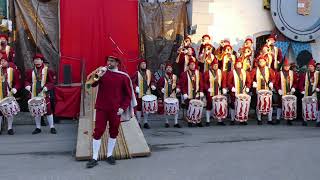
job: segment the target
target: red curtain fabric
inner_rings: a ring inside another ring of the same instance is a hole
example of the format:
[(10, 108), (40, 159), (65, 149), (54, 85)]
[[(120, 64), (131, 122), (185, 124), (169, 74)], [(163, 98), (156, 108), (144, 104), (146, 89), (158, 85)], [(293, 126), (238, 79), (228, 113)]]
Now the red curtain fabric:
[(71, 117), (69, 118), (79, 117), (80, 108), (81, 96), (81, 87), (59, 87), (59, 86), (55, 88), (55, 116), (62, 117)]
[(63, 82), (63, 66), (66, 64), (70, 64), (72, 73), (72, 82), (76, 83), (81, 81), (81, 66), (80, 59), (84, 60), (86, 67), (86, 75), (105, 62), (104, 57), (108, 55), (112, 55), (115, 52), (119, 52), (110, 39), (109, 36), (112, 38), (124, 53), (123, 58), (125, 59), (123, 65), (130, 75), (136, 70), (137, 61), (127, 59), (135, 59), (139, 54), (138, 31), (138, 1), (118, 0), (60, 0), (60, 33), (61, 37), (60, 42), (61, 55), (60, 64), (60, 74), (59, 83)]

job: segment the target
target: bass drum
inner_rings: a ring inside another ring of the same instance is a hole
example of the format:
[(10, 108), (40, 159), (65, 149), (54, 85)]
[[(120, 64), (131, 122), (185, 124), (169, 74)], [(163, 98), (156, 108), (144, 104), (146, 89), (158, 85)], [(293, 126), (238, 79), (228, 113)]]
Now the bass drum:
[(295, 41), (306, 42), (314, 40), (320, 37), (320, 13), (319, 9), (320, 5), (320, 0), (299, 0), (295, 1), (285, 0), (271, 0), (271, 15), (275, 24), (279, 31), (287, 37)]

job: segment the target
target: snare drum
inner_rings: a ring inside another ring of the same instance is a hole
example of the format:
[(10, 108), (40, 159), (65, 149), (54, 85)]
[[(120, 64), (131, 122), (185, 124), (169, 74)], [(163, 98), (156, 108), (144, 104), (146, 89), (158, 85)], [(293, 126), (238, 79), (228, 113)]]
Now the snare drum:
[(194, 124), (202, 122), (201, 121), (202, 113), (204, 105), (202, 101), (194, 99), (192, 100), (190, 100), (188, 109), (187, 114), (187, 118), (188, 122), (194, 123)]
[(257, 110), (260, 114), (267, 115), (272, 109), (272, 91), (268, 90), (259, 90), (257, 94)]
[(0, 102), (0, 109), (3, 115), (3, 116), (7, 117), (11, 117), (15, 115), (17, 115), (18, 112), (20, 112), (20, 108), (15, 98), (13, 97), (7, 97), (3, 99)]
[(283, 96), (282, 97), (282, 114), (284, 119), (287, 120), (292, 120), (296, 118), (297, 104), (297, 100), (296, 96), (292, 95), (285, 95)]
[(174, 115), (178, 113), (179, 111), (179, 102), (177, 98), (166, 98), (164, 101), (164, 108), (167, 115)]
[(250, 96), (246, 94), (238, 94), (237, 96), (236, 94), (235, 105), (235, 120), (241, 122), (247, 121), (248, 119), (249, 112), (250, 108), (251, 96)]
[(308, 120), (306, 121), (312, 120), (316, 120), (317, 116), (317, 111), (318, 107), (317, 102), (317, 98), (312, 96), (308, 96), (303, 98), (302, 99), (302, 108), (303, 116), (304, 120)]
[(227, 101), (227, 97), (222, 95), (217, 95), (213, 97), (212, 98), (213, 114), (213, 116), (219, 120), (226, 118), (228, 114), (228, 110), (227, 105), (228, 105)]
[(45, 115), (47, 112), (46, 102), (44, 97), (35, 97), (28, 100), (28, 107), (30, 112), (33, 117), (37, 117)]
[(158, 109), (157, 97), (154, 95), (146, 95), (142, 97), (142, 108), (144, 113), (156, 113)]

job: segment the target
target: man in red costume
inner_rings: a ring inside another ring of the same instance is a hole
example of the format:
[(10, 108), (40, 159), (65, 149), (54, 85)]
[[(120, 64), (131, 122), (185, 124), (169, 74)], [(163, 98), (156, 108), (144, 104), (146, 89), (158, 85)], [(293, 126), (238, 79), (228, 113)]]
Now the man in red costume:
[(271, 67), (273, 70), (278, 71), (279, 71), (281, 63), (282, 63), (282, 53), (281, 49), (275, 46), (276, 38), (276, 36), (272, 35), (266, 40), (266, 44), (270, 47), (271, 54), (273, 59), (272, 60), (271, 66), (268, 67)]
[[(178, 80), (177, 76), (173, 74), (173, 68), (172, 64), (166, 64), (165, 71), (166, 71), (164, 76), (160, 78), (157, 84), (158, 89), (160, 89), (162, 94), (162, 98), (163, 100), (167, 98), (176, 98), (176, 94), (180, 92), (180, 90), (177, 85), (178, 85)], [(178, 113), (174, 115), (174, 127), (177, 128), (181, 128), (181, 127), (178, 122), (178, 117), (179, 113)], [(165, 118), (166, 122), (165, 123), (165, 127), (168, 128), (170, 127), (168, 119), (168, 115), (164, 115), (166, 116)]]
[(179, 57), (180, 58), (177, 58), (176, 62), (178, 65), (179, 70), (179, 74), (178, 74), (179, 76), (184, 72), (187, 70), (188, 70), (188, 63), (191, 61), (196, 61), (196, 59), (193, 55), (194, 53), (194, 49), (191, 47), (186, 47), (185, 52), (180, 54)]
[[(31, 98), (39, 96), (44, 97), (47, 105), (47, 112), (46, 114), (49, 126), (50, 126), (50, 131), (53, 135), (57, 133), (55, 127), (54, 128), (53, 116), (51, 108), (50, 98), (48, 92), (48, 91), (52, 89), (54, 85), (53, 83), (53, 79), (50, 73), (49, 72), (48, 67), (43, 64), (44, 56), (41, 54), (36, 54), (33, 59), (34, 65), (34, 69), (27, 70), (26, 73), (25, 85), (25, 89), (30, 92), (31, 96)], [(36, 128), (32, 133), (32, 134), (36, 134), (41, 133), (41, 117), (39, 116), (40, 117), (35, 117), (36, 127)]]
[[(260, 56), (256, 59), (258, 59), (259, 66), (252, 70), (251, 75), (251, 76), (253, 83), (252, 85), (255, 90), (256, 94), (257, 94), (259, 90), (268, 90), (272, 91), (276, 79), (274, 71), (266, 65), (266, 60), (264, 56)], [(272, 118), (272, 105), (271, 108), (269, 115), (268, 113), (268, 124), (269, 124), (273, 125)], [(258, 125), (262, 125), (261, 116), (262, 115), (258, 112), (260, 111), (256, 111), (257, 117), (257, 121)]]
[[(0, 83), (0, 100), (4, 99), (4, 98), (12, 96), (17, 93), (17, 91), (21, 88), (20, 75), (17, 69), (10, 67), (7, 59), (6, 54), (5, 54), (1, 57), (1, 61), (0, 62), (2, 67), (1, 68), (0, 79), (2, 80)], [(13, 117), (7, 117), (8, 129), (7, 133), (10, 135), (13, 135), (14, 133), (12, 126), (13, 121)], [(0, 135), (1, 133), (1, 127), (3, 116), (1, 112), (0, 113)]]
[[(147, 70), (147, 64), (145, 60), (141, 59), (138, 65), (138, 71), (131, 77), (132, 81), (136, 94), (138, 105), (136, 110), (137, 118), (138, 122), (141, 123), (142, 109), (142, 97), (145, 95), (149, 95), (151, 94), (151, 90), (156, 90), (156, 88), (153, 74), (151, 72), (148, 68)], [(150, 125), (148, 123), (148, 113), (143, 113), (144, 119), (144, 123), (143, 127), (146, 129), (150, 129)]]
[(92, 168), (98, 164), (98, 153), (100, 148), (101, 142), (101, 137), (104, 133), (106, 129), (107, 121), (109, 122), (109, 132), (110, 136), (107, 141), (107, 162), (112, 165), (115, 165), (115, 160), (112, 154), (116, 143), (116, 139), (118, 135), (118, 131), (120, 123), (120, 119), (123, 119), (123, 115), (127, 113), (133, 115), (133, 108), (136, 104), (133, 88), (130, 77), (125, 73), (118, 70), (118, 65), (120, 64), (120, 60), (116, 57), (110, 55), (107, 59), (107, 66), (101, 67), (96, 76), (95, 81), (92, 85), (93, 88), (99, 85), (98, 90), (95, 107), (96, 111), (96, 116), (95, 127), (93, 135), (93, 140), (92, 144), (93, 148), (93, 156), (91, 160), (86, 164), (88, 168)]
[[(285, 58), (282, 70), (275, 75), (277, 75), (276, 80), (275, 88), (280, 96), (277, 103), (278, 104), (276, 120), (276, 124), (280, 124), (280, 120), (282, 112), (282, 98), (280, 97), (287, 95), (292, 95), (295, 93), (297, 86), (297, 77), (296, 73), (291, 70), (290, 71), (290, 66), (289, 62), (287, 58)], [(288, 120), (287, 123), (288, 125), (292, 125), (292, 121)]]
[(14, 55), (15, 57), (14, 49), (8, 45), (8, 36), (6, 35), (0, 35), (0, 52), (1, 54), (5, 54), (7, 55), (7, 59), (9, 63), (10, 62), (13, 63)]
[[(204, 89), (206, 93), (206, 103), (207, 101), (206, 108), (206, 126), (210, 126), (210, 117), (212, 113), (212, 97), (218, 95), (227, 93), (227, 89), (223, 89), (223, 84), (225, 84), (226, 78), (224, 73), (219, 69), (218, 68), (218, 60), (216, 59), (215, 58), (211, 65), (209, 71), (205, 72), (204, 77)], [(219, 122), (217, 122), (217, 125), (225, 125), (224, 122), (219, 120)]]
[[(196, 67), (196, 62), (194, 61), (189, 61), (188, 66), (188, 70), (182, 73), (179, 82), (179, 87), (181, 87), (181, 93), (182, 91), (184, 101), (187, 106), (189, 105), (190, 100), (195, 99), (199, 99), (203, 97), (204, 97), (203, 88), (202, 75)], [(202, 123), (201, 122), (196, 125), (199, 127), (203, 127)], [(190, 122), (188, 122), (188, 126), (191, 127), (192, 127), (192, 123)]]
[[(299, 88), (300, 92), (305, 96), (303, 97), (312, 96), (317, 97), (317, 93), (320, 92), (319, 73), (319, 71), (316, 71), (316, 64), (315, 60), (311, 59), (308, 65), (308, 70), (307, 72), (300, 75), (299, 82)], [(317, 126), (320, 126), (319, 110), (317, 113)], [(307, 122), (305, 121), (303, 121), (302, 125), (305, 126), (307, 126)]]
[[(234, 69), (228, 73), (227, 84), (230, 94), (231, 103), (230, 106), (230, 110), (231, 118), (230, 125), (234, 125), (235, 115), (235, 107), (236, 95), (241, 94), (245, 94), (249, 93), (249, 89), (251, 88), (251, 80), (250, 73), (246, 71), (242, 68), (242, 61), (239, 57), (236, 61)], [(245, 120), (244, 122), (240, 122), (240, 125), (247, 125), (247, 123)]]

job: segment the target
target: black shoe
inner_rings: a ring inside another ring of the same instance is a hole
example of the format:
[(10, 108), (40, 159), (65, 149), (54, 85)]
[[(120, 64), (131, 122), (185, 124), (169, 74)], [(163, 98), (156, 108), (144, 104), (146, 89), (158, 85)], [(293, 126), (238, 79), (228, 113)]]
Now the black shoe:
[(33, 134), (37, 134), (41, 133), (41, 129), (37, 128), (31, 133)]
[(320, 127), (320, 122), (317, 122), (316, 125), (316, 127)]
[(197, 127), (203, 127), (203, 124), (200, 122), (201, 123), (197, 123)]
[(9, 134), (7, 135), (14, 135), (14, 133), (13, 129), (9, 129), (7, 133)]
[(206, 122), (205, 125), (207, 127), (211, 126), (210, 125), (210, 122)]
[(235, 123), (234, 121), (230, 121), (230, 124), (228, 125), (232, 126), (236, 124)]
[(192, 123), (188, 122), (188, 127), (192, 127), (193, 126)]
[(225, 126), (225, 123), (223, 122), (218, 122), (217, 125), (221, 126)]
[(287, 125), (291, 126), (292, 125), (293, 125), (291, 120), (288, 120), (287, 123)]
[(150, 127), (148, 123), (144, 123), (144, 128), (146, 129), (150, 129)]
[(98, 161), (94, 159), (89, 160), (86, 164), (87, 169), (88, 168), (92, 168), (97, 165), (98, 165)]
[(244, 122), (239, 122), (239, 125), (244, 125)]
[(182, 127), (178, 124), (176, 124), (175, 123), (174, 128), (180, 128)]
[(2, 133), (0, 128), (0, 130), (0, 136)]
[(170, 127), (169, 123), (165, 123), (165, 128), (169, 128)]
[(308, 126), (307, 122), (305, 121), (303, 121), (302, 124), (302, 126)]
[(47, 124), (45, 122), (43, 116), (41, 119), (41, 126), (47, 126)]
[(260, 120), (258, 120), (257, 123), (257, 125), (262, 125), (262, 121)]
[(273, 121), (268, 121), (267, 124), (272, 125), (274, 125)]
[(115, 158), (112, 156), (109, 157), (105, 160), (111, 165), (115, 165), (116, 163)]
[(247, 125), (249, 124), (245, 121), (244, 120), (243, 125)]
[(280, 120), (276, 120), (275, 124), (278, 125), (280, 124)]
[(50, 130), (51, 134), (57, 134), (57, 132), (55, 128), (51, 128)]
[(141, 125), (142, 124), (138, 123), (140, 128), (141, 130)]

